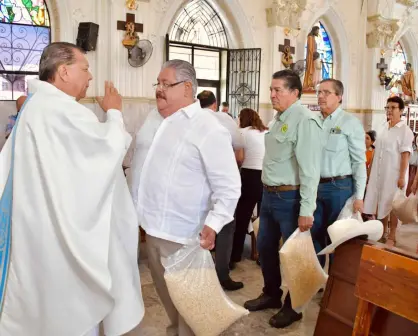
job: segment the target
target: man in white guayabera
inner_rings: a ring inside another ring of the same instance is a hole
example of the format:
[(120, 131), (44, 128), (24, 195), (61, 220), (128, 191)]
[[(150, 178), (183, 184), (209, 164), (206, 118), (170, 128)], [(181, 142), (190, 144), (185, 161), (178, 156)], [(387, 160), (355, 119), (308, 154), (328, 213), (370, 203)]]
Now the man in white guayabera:
[(138, 211), (140, 224), (147, 233), (147, 248), (150, 270), (158, 293), (170, 319), (169, 334), (183, 336), (194, 335), (174, 306), (169, 296), (164, 277), (164, 269), (160, 259), (167, 257), (188, 243), (200, 237), (202, 248), (210, 249), (214, 247), (216, 234), (227, 224), (232, 221), (237, 202), (240, 196), (241, 184), (229, 133), (218, 121), (213, 114), (202, 109), (198, 100), (194, 99), (197, 87), (196, 72), (190, 63), (179, 60), (173, 60), (164, 64), (155, 85), (156, 90), (157, 110), (151, 112), (136, 138), (136, 148), (133, 161), (133, 175), (132, 194)]

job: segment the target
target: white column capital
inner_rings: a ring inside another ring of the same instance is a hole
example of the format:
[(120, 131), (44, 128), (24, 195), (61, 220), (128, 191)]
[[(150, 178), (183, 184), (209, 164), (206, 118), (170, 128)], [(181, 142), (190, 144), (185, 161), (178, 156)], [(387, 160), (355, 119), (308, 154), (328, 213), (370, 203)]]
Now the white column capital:
[(399, 28), (398, 24), (399, 20), (386, 18), (379, 14), (372, 16), (368, 17), (367, 19), (370, 25), (370, 31), (367, 35), (367, 47), (372, 48), (389, 49), (392, 47), (394, 38)]
[(266, 9), (266, 17), (267, 23), (269, 27), (277, 26), (282, 27), (286, 27), (294, 29), (298, 29), (300, 26), (300, 19), (304, 10), (306, 9), (307, 0), (272, 0), (272, 6)]

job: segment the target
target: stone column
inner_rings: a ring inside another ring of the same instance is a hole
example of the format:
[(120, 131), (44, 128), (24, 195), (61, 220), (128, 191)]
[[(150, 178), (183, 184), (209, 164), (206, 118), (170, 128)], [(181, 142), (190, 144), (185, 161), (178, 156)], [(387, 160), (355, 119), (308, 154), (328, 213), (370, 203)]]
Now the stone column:
[[(295, 47), (295, 54), (293, 55), (293, 61), (297, 62), (296, 37), (299, 31), (299, 20), (306, 6), (306, 0), (271, 0), (271, 7), (266, 9), (266, 18), (269, 29), (271, 43), (271, 47), (270, 51), (271, 55), (271, 68), (273, 72), (279, 71), (285, 69), (285, 67), (282, 62), (282, 52), (279, 51), (279, 45), (284, 44), (285, 39), (289, 39), (291, 46)], [(260, 115), (264, 122), (271, 120), (273, 113), (272, 109), (260, 109)]]
[(379, 14), (368, 17), (367, 47), (368, 45), (366, 64), (370, 65), (366, 69), (364, 78), (370, 84), (365, 87), (364, 97), (365, 101), (365, 106), (371, 113), (367, 113), (367, 120), (365, 120), (366, 128), (372, 128), (378, 131), (383, 125), (386, 119), (384, 111), (385, 102), (388, 97), (388, 93), (380, 82), (379, 75), (380, 70), (376, 67), (382, 57), (389, 68), (385, 70), (388, 74), (391, 58), (391, 51), (393, 48), (395, 35), (398, 30), (398, 20), (385, 18)]

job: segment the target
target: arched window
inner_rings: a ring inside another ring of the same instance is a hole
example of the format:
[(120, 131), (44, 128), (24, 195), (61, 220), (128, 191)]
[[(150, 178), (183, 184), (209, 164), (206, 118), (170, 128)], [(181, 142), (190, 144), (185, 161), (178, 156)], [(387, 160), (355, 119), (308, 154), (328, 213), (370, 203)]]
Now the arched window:
[(14, 100), (27, 93), (27, 81), (38, 76), (40, 59), (43, 49), (51, 42), (51, 35), (49, 15), (45, 0), (0, 0), (0, 77), (1, 87), (0, 100)]
[[(322, 79), (334, 78), (333, 68), (334, 64), (333, 59), (333, 51), (330, 39), (328, 34), (325, 28), (320, 21), (313, 25), (320, 28), (319, 36), (315, 38), (317, 46), (317, 51), (320, 55), (322, 63)], [(306, 54), (307, 46), (305, 46), (305, 60), (306, 58)]]
[(407, 64), (406, 56), (404, 52), (403, 48), (400, 42), (398, 41), (393, 50), (392, 57), (390, 64), (390, 73), (392, 76), (392, 78), (395, 77), (395, 80), (399, 80), (406, 70), (406, 62)]
[(228, 48), (228, 43), (225, 29), (219, 16), (209, 4), (204, 0), (192, 0), (182, 9), (174, 23), (170, 32), (169, 37), (171, 41), (183, 42), (210, 46), (222, 48)]

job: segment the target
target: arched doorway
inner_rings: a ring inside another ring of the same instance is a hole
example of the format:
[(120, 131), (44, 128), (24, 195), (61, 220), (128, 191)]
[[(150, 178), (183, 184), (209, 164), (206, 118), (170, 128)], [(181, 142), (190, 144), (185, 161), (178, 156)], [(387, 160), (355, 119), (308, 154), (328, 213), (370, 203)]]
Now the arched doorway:
[(183, 59), (193, 64), (196, 70), (198, 81), (198, 91), (207, 90), (213, 91), (219, 104), (223, 101), (227, 101), (230, 106), (230, 112), (234, 117), (238, 116), (240, 110), (245, 107), (249, 107), (258, 111), (259, 97), (261, 49), (229, 49), (228, 38), (224, 24), (218, 14), (206, 0), (190, 0), (184, 7), (180, 9), (166, 37), (166, 60), (175, 59)]

